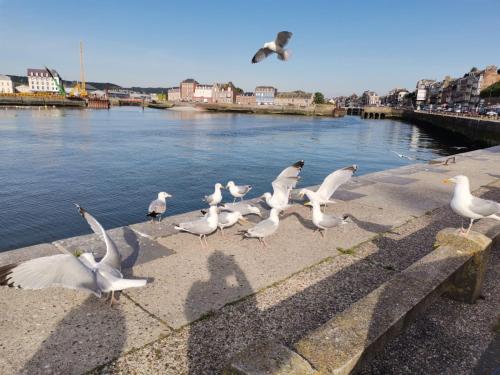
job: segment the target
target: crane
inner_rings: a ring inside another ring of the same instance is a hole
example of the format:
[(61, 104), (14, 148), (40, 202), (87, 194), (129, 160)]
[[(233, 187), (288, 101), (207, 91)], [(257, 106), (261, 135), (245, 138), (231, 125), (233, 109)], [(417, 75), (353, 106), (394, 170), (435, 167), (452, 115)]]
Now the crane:
[(73, 96), (87, 97), (88, 95), (86, 88), (84, 71), (83, 52), (83, 43), (81, 40), (80, 45), (80, 82), (76, 82), (78, 83), (72, 88), (70, 95)]

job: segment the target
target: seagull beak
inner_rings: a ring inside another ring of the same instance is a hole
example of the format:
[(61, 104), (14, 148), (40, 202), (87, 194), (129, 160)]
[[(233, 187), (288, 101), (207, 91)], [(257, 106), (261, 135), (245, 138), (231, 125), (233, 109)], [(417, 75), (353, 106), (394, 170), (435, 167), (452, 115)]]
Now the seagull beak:
[(249, 221), (247, 219), (243, 218), (242, 218), (238, 220), (239, 224), (243, 225), (245, 223), (249, 223)]
[(451, 179), (444, 179), (442, 182), (445, 184), (451, 183), (452, 182)]
[(306, 202), (302, 205), (307, 206), (312, 206), (311, 202), (309, 201), (307, 202)]

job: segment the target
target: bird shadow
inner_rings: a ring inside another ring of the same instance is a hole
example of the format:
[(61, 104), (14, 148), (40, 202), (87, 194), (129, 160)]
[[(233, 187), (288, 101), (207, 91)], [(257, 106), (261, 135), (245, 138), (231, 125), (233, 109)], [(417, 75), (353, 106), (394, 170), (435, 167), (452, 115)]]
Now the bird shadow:
[(354, 223), (360, 228), (369, 232), (376, 233), (395, 233), (391, 231), (393, 226), (389, 225), (385, 225), (372, 222), (368, 221), (361, 220), (357, 218), (353, 215), (349, 213), (346, 213), (352, 221)]
[(289, 217), (295, 217), (303, 227), (307, 229), (315, 230), (317, 229), (315, 225), (313, 224), (311, 220), (305, 219), (300, 213), (296, 212), (291, 212), (289, 213), (285, 213), (281, 218), (281, 220), (285, 220)]

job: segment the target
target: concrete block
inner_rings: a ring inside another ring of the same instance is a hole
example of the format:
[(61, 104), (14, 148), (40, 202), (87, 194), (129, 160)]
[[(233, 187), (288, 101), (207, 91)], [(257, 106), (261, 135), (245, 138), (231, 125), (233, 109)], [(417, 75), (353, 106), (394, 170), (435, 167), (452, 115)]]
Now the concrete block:
[(297, 354), (286, 347), (278, 343), (267, 343), (267, 344), (252, 346), (247, 349), (233, 358), (228, 367), (224, 370), (224, 375), (315, 375), (320, 374), (312, 368), (310, 364)]

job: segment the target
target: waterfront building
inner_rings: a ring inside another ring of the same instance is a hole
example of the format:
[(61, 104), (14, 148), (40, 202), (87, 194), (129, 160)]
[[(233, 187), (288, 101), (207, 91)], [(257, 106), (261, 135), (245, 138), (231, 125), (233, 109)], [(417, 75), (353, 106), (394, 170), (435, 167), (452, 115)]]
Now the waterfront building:
[(13, 87), (12, 80), (9, 76), (1, 75), (0, 76), (0, 93), (5, 93), (9, 94), (13, 93)]
[(27, 70), (28, 86), (32, 92), (41, 92), (58, 93), (59, 91), (58, 87), (61, 83), (61, 80), (58, 74), (55, 70), (50, 70), (54, 78), (44, 69), (36, 69), (28, 68)]
[(193, 94), (193, 101), (197, 102), (206, 103), (212, 103), (213, 101), (213, 85), (205, 84), (197, 84), (195, 90)]
[(127, 90), (119, 89), (116, 89), (112, 90), (108, 90), (108, 96), (109, 98), (124, 99), (129, 99), (130, 97), (131, 91)]
[(402, 106), (404, 101), (404, 97), (408, 94), (409, 94), (408, 90), (404, 88), (395, 88), (391, 90), (390, 90), (388, 94), (387, 95), (380, 98), (380, 103), (387, 106), (394, 107)]
[(380, 98), (376, 92), (367, 90), (363, 93), (361, 98), (361, 102), (363, 106), (376, 106), (380, 105)]
[(167, 89), (167, 100), (173, 102), (177, 102), (181, 101), (181, 94), (180, 87), (172, 87)]
[(426, 104), (428, 99), (429, 91), (429, 86), (437, 81), (430, 79), (422, 79), (417, 82), (416, 87), (417, 91), (416, 96), (416, 102), (417, 106), (419, 105)]
[(185, 101), (192, 101), (193, 99), (193, 95), (198, 84), (198, 82), (191, 78), (187, 78), (189, 79), (186, 79), (180, 83), (180, 100)]
[(256, 105), (256, 98), (254, 93), (252, 92), (245, 92), (245, 93), (238, 95), (236, 95), (235, 102), (236, 100), (236, 104), (243, 105), (250, 105), (248, 106)]
[(270, 86), (258, 86), (255, 88), (255, 92), (256, 104), (259, 105), (273, 105), (274, 103), (275, 96), (277, 91), (274, 87)]
[(236, 93), (235, 88), (232, 83), (219, 84), (221, 83), (217, 83), (213, 85), (213, 102), (216, 103), (227, 104), (231, 104), (235, 102)]
[(276, 94), (274, 101), (275, 105), (285, 106), (289, 106), (308, 107), (312, 105), (314, 97), (312, 93), (307, 93), (303, 91), (294, 91), (292, 92), (281, 92)]
[(28, 85), (19, 85), (15, 87), (16, 92), (21, 93), (33, 93)]

